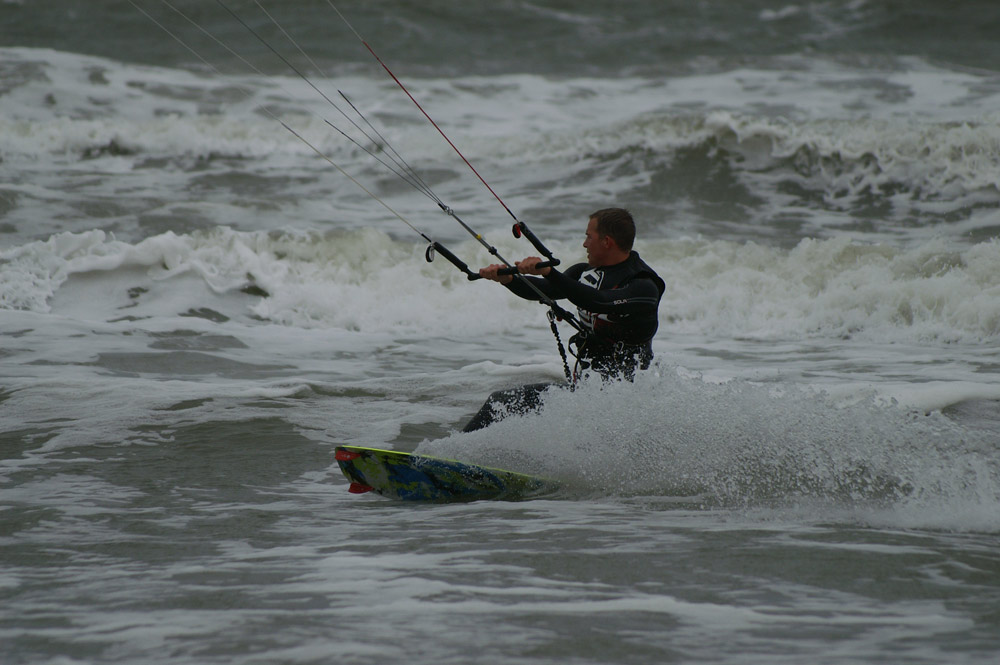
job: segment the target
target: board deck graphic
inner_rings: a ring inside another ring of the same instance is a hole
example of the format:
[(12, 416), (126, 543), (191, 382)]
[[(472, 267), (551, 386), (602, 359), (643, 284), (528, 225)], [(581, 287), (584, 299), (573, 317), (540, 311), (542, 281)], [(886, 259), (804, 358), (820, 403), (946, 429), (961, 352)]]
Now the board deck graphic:
[(429, 501), (469, 501), (483, 499), (516, 500), (536, 497), (554, 492), (559, 487), (555, 481), (516, 472), (489, 468), (457, 461), (409, 453), (356, 446), (337, 446), (335, 455), (341, 469), (351, 483), (349, 490), (353, 493), (375, 492), (383, 496), (404, 500)]

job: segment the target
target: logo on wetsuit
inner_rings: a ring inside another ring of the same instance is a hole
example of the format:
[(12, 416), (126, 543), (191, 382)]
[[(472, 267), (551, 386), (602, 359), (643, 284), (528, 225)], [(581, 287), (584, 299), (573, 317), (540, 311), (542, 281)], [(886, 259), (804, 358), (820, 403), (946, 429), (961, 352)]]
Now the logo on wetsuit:
[[(581, 322), (587, 330), (593, 332), (596, 326), (602, 324), (611, 324), (606, 314), (597, 314), (578, 308), (577, 310)], [(596, 289), (600, 289), (604, 276), (604, 272), (594, 268), (583, 271), (578, 280), (581, 283)]]

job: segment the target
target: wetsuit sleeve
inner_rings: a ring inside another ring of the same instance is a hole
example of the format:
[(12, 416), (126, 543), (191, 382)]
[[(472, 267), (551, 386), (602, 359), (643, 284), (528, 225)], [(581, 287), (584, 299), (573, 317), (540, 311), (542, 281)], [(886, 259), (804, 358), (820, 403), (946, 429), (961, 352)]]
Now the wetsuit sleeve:
[(524, 299), (538, 301), (541, 299), (538, 293), (529, 286), (526, 281), (532, 284), (548, 297), (554, 299), (558, 297), (553, 291), (552, 285), (545, 280), (537, 277), (525, 276), (524, 279), (518, 278), (513, 279), (510, 283), (506, 284), (506, 288), (516, 295)]
[(617, 289), (600, 290), (586, 285), (553, 268), (544, 279), (554, 291), (569, 299), (576, 306), (587, 311), (600, 314), (629, 314), (656, 309), (660, 298), (660, 291), (653, 279), (640, 276), (634, 279), (625, 286)]
[[(559, 290), (550, 279), (530, 276), (526, 275), (524, 279), (516, 278), (504, 286), (513, 293), (523, 299), (538, 301), (540, 300), (539, 294), (524, 282), (527, 281), (537, 287), (545, 296), (554, 300), (566, 298), (566, 294)], [(577, 264), (567, 269), (565, 276), (571, 280), (577, 280), (587, 266), (583, 264)]]

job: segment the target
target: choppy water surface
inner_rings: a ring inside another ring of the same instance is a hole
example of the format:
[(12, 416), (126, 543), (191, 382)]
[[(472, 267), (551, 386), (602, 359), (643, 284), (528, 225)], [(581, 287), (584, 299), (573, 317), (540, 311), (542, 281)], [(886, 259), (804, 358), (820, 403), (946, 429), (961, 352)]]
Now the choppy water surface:
[[(357, 131), (313, 86), (341, 105), (342, 90), (446, 203), (511, 260), (535, 252), (509, 233), (511, 219), (324, 1), (225, 3), (310, 80), (304, 81), (216, 2), (0, 2), (0, 654), (4, 663), (655, 662), (992, 663), (1000, 646), (1000, 451), (1000, 190), (999, 10), (985, 1), (946, 9), (932, 2), (684, 3), (336, 3), (502, 198), (566, 262), (580, 261), (586, 217), (595, 208), (625, 204), (639, 221), (638, 251), (666, 279), (655, 368), (630, 384), (551, 392), (542, 413), (465, 435), (458, 430), (493, 389), (562, 377), (562, 365), (542, 309), (424, 258), (424, 240), (336, 168), (340, 167), (412, 224), (476, 267), (493, 260), (454, 220), (330, 126)], [(565, 486), (555, 498), (517, 503), (406, 505), (348, 493), (331, 454), (343, 442), (435, 454), (552, 476)]]

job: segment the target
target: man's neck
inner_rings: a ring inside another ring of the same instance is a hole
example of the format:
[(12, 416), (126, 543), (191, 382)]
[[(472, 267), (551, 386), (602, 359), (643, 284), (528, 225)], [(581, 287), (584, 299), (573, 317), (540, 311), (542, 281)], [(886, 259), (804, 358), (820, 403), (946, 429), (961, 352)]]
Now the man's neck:
[(616, 266), (623, 263), (629, 259), (631, 255), (631, 251), (625, 252), (615, 257), (610, 257), (606, 262), (599, 266), (591, 266), (597, 268), (604, 268)]

